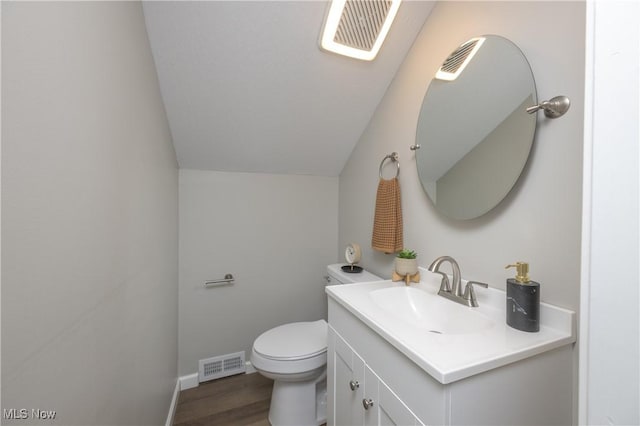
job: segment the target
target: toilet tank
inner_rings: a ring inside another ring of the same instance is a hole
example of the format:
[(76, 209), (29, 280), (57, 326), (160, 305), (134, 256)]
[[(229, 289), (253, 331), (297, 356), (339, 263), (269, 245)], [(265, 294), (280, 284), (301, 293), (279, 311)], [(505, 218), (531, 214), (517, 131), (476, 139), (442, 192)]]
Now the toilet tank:
[(339, 264), (332, 264), (327, 266), (327, 285), (345, 284), (349, 283), (364, 282), (384, 280), (383, 279), (363, 269), (360, 273), (349, 273), (342, 271), (341, 267), (345, 265), (343, 262)]

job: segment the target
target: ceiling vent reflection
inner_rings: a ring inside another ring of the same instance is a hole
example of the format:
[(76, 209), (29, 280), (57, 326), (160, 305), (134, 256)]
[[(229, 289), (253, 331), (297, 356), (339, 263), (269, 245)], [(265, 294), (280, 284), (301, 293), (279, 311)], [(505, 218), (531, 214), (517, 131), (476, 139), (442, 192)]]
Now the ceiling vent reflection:
[(458, 77), (480, 48), (485, 41), (485, 37), (475, 37), (464, 43), (448, 56), (436, 74), (436, 78), (441, 80), (452, 81)]

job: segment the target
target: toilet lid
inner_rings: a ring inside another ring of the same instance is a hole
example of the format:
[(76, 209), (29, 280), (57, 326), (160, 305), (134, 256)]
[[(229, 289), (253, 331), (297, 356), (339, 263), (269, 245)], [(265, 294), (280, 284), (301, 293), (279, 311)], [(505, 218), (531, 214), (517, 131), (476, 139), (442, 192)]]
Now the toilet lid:
[(327, 323), (323, 320), (319, 320), (314, 322), (301, 322), (286, 324), (276, 327), (265, 332), (255, 340), (253, 349), (261, 355), (268, 358), (275, 359), (298, 359), (309, 358), (327, 351)]

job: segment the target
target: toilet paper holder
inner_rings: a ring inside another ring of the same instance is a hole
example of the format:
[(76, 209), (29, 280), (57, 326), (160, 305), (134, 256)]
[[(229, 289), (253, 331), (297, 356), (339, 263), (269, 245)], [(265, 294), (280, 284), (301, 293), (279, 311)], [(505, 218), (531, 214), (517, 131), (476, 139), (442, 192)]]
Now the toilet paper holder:
[(230, 285), (234, 284), (235, 280), (232, 274), (228, 273), (229, 274), (225, 274), (224, 278), (222, 279), (207, 281), (203, 284), (206, 288), (210, 287), (214, 287)]

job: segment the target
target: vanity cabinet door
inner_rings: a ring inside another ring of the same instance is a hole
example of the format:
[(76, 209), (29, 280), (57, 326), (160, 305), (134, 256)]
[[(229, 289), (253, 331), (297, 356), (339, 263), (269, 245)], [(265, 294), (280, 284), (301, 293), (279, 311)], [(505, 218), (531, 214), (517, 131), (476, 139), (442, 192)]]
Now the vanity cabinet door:
[(410, 410), (388, 386), (366, 365), (365, 378), (365, 400), (371, 403), (365, 414), (365, 425), (370, 426), (413, 426), (421, 424)]
[(418, 425), (417, 419), (405, 404), (399, 399), (397, 395), (388, 388), (385, 383), (381, 381), (379, 384), (379, 419), (379, 425), (384, 426), (399, 425)]
[(365, 362), (355, 350), (329, 325), (328, 343), (327, 388), (328, 392), (327, 411), (327, 426), (409, 426), (422, 425), (413, 413), (385, 383)]
[(378, 426), (380, 418), (379, 411), (380, 407), (379, 396), (379, 387), (380, 380), (376, 374), (367, 366), (365, 366), (365, 388), (362, 401), (360, 407), (364, 414), (365, 426)]
[(333, 343), (333, 350), (329, 349), (329, 356), (331, 361), (328, 366), (328, 375), (332, 378), (328, 382), (330, 389), (329, 396), (334, 395), (329, 407), (328, 425), (340, 426), (363, 425), (365, 411), (362, 404), (365, 381), (364, 373), (365, 367), (364, 362), (342, 338), (330, 328), (330, 339)]

